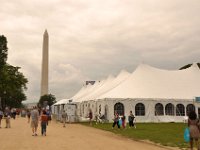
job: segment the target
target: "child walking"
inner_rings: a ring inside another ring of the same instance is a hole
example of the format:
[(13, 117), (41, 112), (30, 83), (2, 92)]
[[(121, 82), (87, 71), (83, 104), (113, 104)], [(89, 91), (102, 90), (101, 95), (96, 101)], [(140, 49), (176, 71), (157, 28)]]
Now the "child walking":
[(41, 132), (42, 136), (45, 135), (46, 137), (46, 130), (48, 121), (48, 117), (45, 110), (43, 110), (41, 117)]

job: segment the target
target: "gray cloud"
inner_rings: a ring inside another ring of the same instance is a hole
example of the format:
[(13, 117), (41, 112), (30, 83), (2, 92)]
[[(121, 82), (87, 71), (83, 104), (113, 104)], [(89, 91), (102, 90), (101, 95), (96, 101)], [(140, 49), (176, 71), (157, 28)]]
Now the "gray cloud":
[(189, 1), (187, 0), (170, 0), (166, 1), (154, 0), (127, 0), (123, 1), (119, 0), (111, 1), (113, 0), (54, 0), (42, 1), (36, 0), (24, 1), (26, 0), (13, 1), (1, 0), (0, 11), (1, 24), (0, 28), (1, 34), (3, 34), (8, 38), (9, 56), (8, 62), (14, 65), (21, 66), (24, 73), (29, 80), (27, 95), (29, 100), (38, 100), (40, 92), (40, 81), (42, 50), (42, 36), (45, 29), (48, 29), (50, 40), (50, 86), (50, 93), (55, 94), (58, 99), (70, 97), (80, 89), (84, 80), (98, 80), (106, 77), (110, 74), (116, 75), (124, 68), (131, 72), (135, 69), (138, 64), (143, 62), (158, 67), (168, 69), (176, 69), (188, 63), (199, 61), (200, 53), (200, 28), (199, 30), (200, 22), (199, 17), (200, 4), (198, 0)]

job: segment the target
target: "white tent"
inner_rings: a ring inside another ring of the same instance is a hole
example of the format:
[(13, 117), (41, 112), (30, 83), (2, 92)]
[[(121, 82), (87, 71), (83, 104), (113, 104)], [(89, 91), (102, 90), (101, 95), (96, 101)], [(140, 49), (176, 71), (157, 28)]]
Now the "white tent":
[(75, 101), (73, 102), (80, 102), (84, 100), (85, 98), (86, 97), (92, 93), (93, 93), (97, 90), (103, 86), (107, 83), (114, 78), (111, 74), (106, 80), (104, 80), (97, 82), (99, 81), (95, 82), (95, 83), (94, 85), (90, 85), (90, 84), (86, 86), (86, 88), (80, 93), (82, 94), (77, 94), (79, 95), (71, 98)]
[(62, 99), (60, 100), (53, 105), (59, 105), (67, 103), (69, 100), (70, 99)]
[(80, 98), (79, 97), (79, 101), (93, 100), (91, 99), (93, 95), (98, 94), (98, 92), (102, 91), (101, 90), (106, 88), (108, 84), (114, 80), (114, 76), (110, 75), (106, 80), (103, 80), (103, 82), (97, 83), (97, 86), (95, 83), (89, 92), (87, 90), (87, 93), (85, 95)]
[(158, 98), (171, 99), (169, 98), (178, 99), (192, 99), (196, 96), (200, 96), (200, 71), (197, 65), (195, 64), (190, 67), (190, 68), (182, 70), (177, 70), (173, 71), (165, 70), (158, 69), (147, 65), (142, 64), (134, 71), (130, 77), (118, 86), (112, 90), (100, 96), (99, 95), (99, 99), (106, 98)]
[(51, 106), (52, 112), (55, 114), (60, 114), (60, 116), (63, 109), (64, 109), (64, 105), (68, 103), (69, 101), (69, 99), (62, 99), (60, 100)]
[(129, 112), (131, 109), (136, 116), (138, 122), (175, 122), (182, 122), (186, 116), (188, 112), (192, 109), (198, 110), (199, 104), (194, 103), (194, 98), (200, 95), (200, 70), (196, 64), (192, 65), (190, 68), (182, 70), (164, 70), (156, 68), (143, 64), (141, 64), (133, 73), (123, 80), (114, 86), (111, 86), (117, 78), (113, 79), (112, 81), (108, 82), (102, 86), (101, 90), (99, 89), (92, 92), (86, 97), (82, 97), (81, 101), (82, 112), (87, 111), (88, 107), (95, 106), (93, 101), (96, 101), (96, 106), (93, 110), (93, 112), (99, 112), (102, 114), (107, 114), (107, 118), (111, 121), (113, 117), (114, 111), (119, 107), (124, 109), (120, 110), (122, 114), (129, 115)]
[(123, 71), (115, 78), (110, 76), (105, 80), (100, 81), (102, 82), (97, 82), (93, 85), (88, 85), (83, 87), (76, 95), (72, 97), (73, 101), (77, 103), (77, 115), (81, 117), (86, 117), (87, 115), (88, 109), (92, 109), (93, 113), (98, 114), (104, 114), (109, 121), (112, 121), (113, 117), (114, 111), (117, 111), (121, 114), (128, 116), (130, 109), (135, 114), (138, 122), (180, 122), (184, 121), (189, 111), (194, 110), (200, 114), (200, 105), (194, 101), (195, 97), (200, 96), (200, 71), (197, 65), (195, 64), (188, 68), (183, 70), (166, 70), (155, 68), (144, 64), (140, 64), (132, 74), (125, 72), (127, 71)]
[(86, 97), (82, 98), (84, 100), (95, 100), (100, 96), (103, 94), (105, 94), (105, 93), (110, 91), (111, 90), (116, 87), (129, 77), (130, 73), (126, 72), (128, 71), (122, 70), (116, 78), (108, 78), (105, 84), (104, 84), (100, 87), (91, 93)]

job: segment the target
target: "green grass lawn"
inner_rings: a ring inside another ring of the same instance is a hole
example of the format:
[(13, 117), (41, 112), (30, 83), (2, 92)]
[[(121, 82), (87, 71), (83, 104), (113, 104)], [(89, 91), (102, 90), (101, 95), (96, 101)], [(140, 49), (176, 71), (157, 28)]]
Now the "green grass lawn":
[[(160, 143), (161, 145), (168, 146), (183, 148), (187, 148), (189, 147), (189, 143), (184, 142), (183, 136), (184, 130), (187, 125), (182, 123), (137, 123), (137, 128), (130, 128), (122, 129), (118, 130), (116, 126), (113, 130), (112, 127), (112, 123), (108, 123), (100, 124), (93, 123), (92, 127), (105, 130), (108, 131), (133, 139), (138, 140), (148, 140), (156, 143)], [(88, 125), (89, 127), (89, 123), (83, 123), (81, 124)]]

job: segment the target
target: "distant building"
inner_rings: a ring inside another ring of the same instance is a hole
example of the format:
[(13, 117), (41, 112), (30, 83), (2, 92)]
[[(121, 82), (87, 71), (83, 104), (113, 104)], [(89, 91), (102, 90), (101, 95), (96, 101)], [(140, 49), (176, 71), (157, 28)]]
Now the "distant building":
[(37, 106), (37, 102), (31, 102), (25, 101), (23, 102), (22, 102), (25, 107), (29, 109), (34, 108), (32, 107)]

